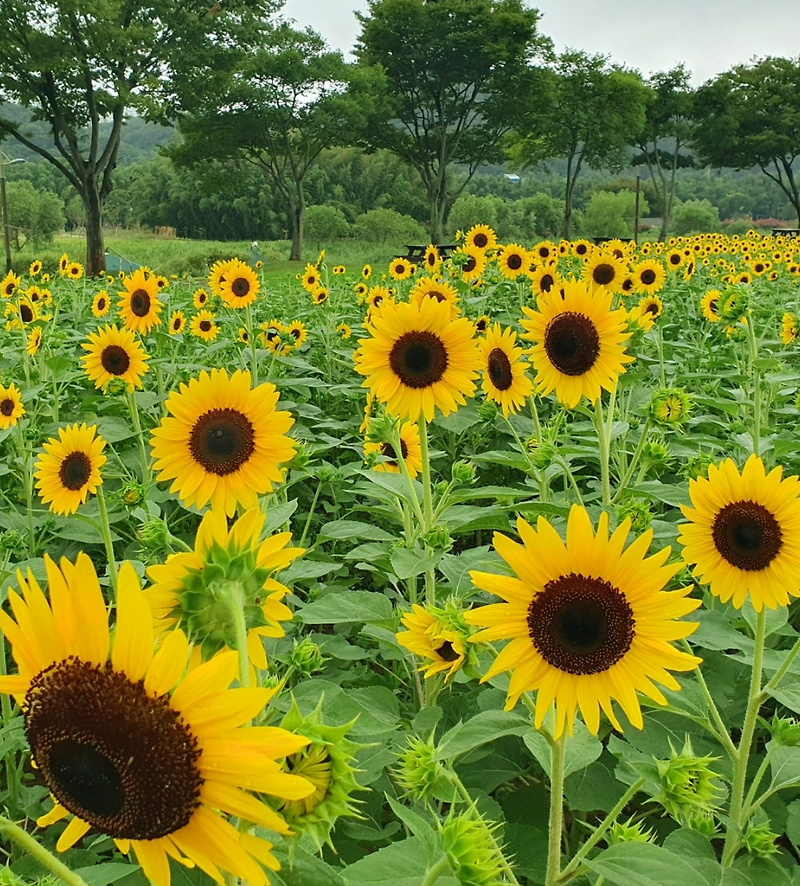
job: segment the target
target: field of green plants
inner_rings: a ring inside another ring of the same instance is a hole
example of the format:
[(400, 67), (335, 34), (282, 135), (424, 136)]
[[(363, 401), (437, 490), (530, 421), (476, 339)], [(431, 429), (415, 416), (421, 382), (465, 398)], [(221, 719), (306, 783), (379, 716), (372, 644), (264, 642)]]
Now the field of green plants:
[(2, 772), (0, 829), (8, 840), (2, 882), (182, 886), (216, 883), (288, 886), (800, 886), (800, 492), (798, 318), (800, 243), (751, 231), (741, 237), (712, 234), (655, 243), (567, 241), (499, 244), (491, 227), (479, 225), (457, 235), (459, 248), (446, 260), (431, 245), (417, 266), (402, 257), (355, 265), (329, 249), (295, 272), (243, 244), (223, 258), (210, 254), (202, 275), (156, 256), (149, 267), (90, 279), (71, 251), (35, 259), (0, 280), (4, 325), (0, 330), (0, 511)]

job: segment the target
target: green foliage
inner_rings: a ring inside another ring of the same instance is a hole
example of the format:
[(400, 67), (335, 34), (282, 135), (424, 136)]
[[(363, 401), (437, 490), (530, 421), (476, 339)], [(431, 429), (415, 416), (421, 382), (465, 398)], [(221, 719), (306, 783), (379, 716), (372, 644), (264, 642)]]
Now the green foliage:
[(322, 247), (323, 243), (337, 241), (347, 237), (350, 231), (350, 226), (346, 217), (342, 211), (336, 207), (328, 205), (308, 206), (305, 212), (305, 235), (315, 243), (318, 249)]
[[(635, 194), (626, 189), (614, 194), (604, 191), (598, 191), (592, 197), (583, 215), (581, 232), (587, 236), (630, 238), (633, 234), (633, 224), (635, 208)], [(640, 196), (640, 216), (648, 213), (647, 202)]]
[(707, 200), (688, 200), (677, 204), (673, 212), (673, 227), (676, 235), (683, 236), (690, 234), (711, 232), (720, 230), (720, 214), (718, 209)]
[(18, 249), (27, 241), (31, 241), (36, 248), (52, 241), (54, 234), (62, 229), (65, 223), (64, 204), (57, 194), (50, 190), (37, 190), (29, 181), (19, 180), (6, 183), (9, 224), (11, 235)]
[(456, 200), (450, 210), (447, 220), (448, 231), (453, 234), (458, 230), (466, 231), (474, 225), (480, 223), (487, 224), (495, 230), (500, 240), (512, 241), (518, 239), (529, 241), (554, 236), (559, 228), (563, 215), (563, 202), (542, 193), (516, 200), (509, 200), (496, 196), (463, 195)]
[(426, 238), (426, 233), (423, 227), (415, 220), (391, 209), (374, 209), (360, 215), (355, 221), (354, 228), (355, 235), (366, 242), (375, 243), (393, 243), (399, 246), (404, 243), (422, 243)]

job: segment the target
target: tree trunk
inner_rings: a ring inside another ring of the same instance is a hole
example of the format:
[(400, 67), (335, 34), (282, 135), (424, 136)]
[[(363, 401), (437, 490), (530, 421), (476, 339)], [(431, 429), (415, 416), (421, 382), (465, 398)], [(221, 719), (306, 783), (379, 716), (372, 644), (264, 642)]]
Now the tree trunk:
[(289, 211), (292, 242), (289, 259), (291, 261), (302, 261), (302, 256), (304, 233), (304, 214), (305, 204), (303, 190), (301, 182), (296, 193), (290, 192), (288, 203), (289, 203)]
[(82, 198), (86, 215), (86, 241), (87, 247), (85, 272), (87, 276), (93, 277), (105, 273), (105, 259), (104, 236), (102, 224), (102, 213), (103, 205), (95, 181), (85, 182)]
[(447, 200), (446, 194), (438, 194), (431, 200), (430, 209), (430, 222), (429, 227), (430, 243), (437, 245), (444, 243), (444, 217), (446, 208)]
[(573, 157), (568, 157), (566, 180), (565, 197), (564, 220), (562, 232), (562, 237), (567, 240), (571, 239), (572, 202), (573, 198), (574, 180), (571, 169)]

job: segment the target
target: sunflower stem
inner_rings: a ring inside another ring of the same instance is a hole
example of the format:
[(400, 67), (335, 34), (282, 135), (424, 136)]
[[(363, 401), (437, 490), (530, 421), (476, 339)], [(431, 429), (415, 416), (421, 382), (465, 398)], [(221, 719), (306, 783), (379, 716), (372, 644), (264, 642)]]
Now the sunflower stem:
[(589, 838), (581, 846), (568, 864), (558, 877), (560, 883), (566, 883), (576, 872), (581, 862), (600, 841), (608, 830), (615, 822), (617, 818), (627, 804), (645, 783), (645, 778), (640, 778), (628, 788), (617, 803), (597, 827)]
[(237, 586), (229, 589), (226, 597), (235, 638), (235, 645), (238, 657), (239, 683), (240, 687), (247, 688), (250, 684), (250, 674), (248, 648), (248, 633), (245, 618), (244, 601), (237, 583), (231, 583)]
[[(699, 667), (695, 671), (700, 688), (715, 725), (716, 729), (711, 728), (707, 723), (709, 730), (721, 743), (732, 760), (736, 760), (737, 750), (730, 737), (728, 729), (721, 716)], [(688, 654), (694, 654), (688, 641), (683, 640), (683, 646)]]
[(551, 770), (550, 777), (551, 787), (549, 816), (548, 849), (545, 886), (556, 886), (561, 875), (561, 855), (563, 819), (566, 735), (565, 730), (558, 739), (550, 739), (551, 755)]
[[(19, 782), (20, 776), (16, 764), (14, 752), (9, 749), (6, 753), (4, 758), (8, 795), (8, 805), (11, 812), (16, 814), (19, 809)], [(0, 710), (2, 714), (3, 726), (7, 728), (11, 721), (12, 715), (11, 699), (6, 693), (0, 696)], [(4, 636), (0, 633), (0, 675), (7, 676), (7, 671), (5, 640)]]
[(595, 427), (598, 439), (598, 444), (601, 476), (602, 504), (605, 508), (611, 505), (610, 483), (610, 467), (609, 436), (606, 431), (602, 405), (602, 398), (598, 397), (595, 403)]
[(107, 508), (102, 483), (97, 488), (96, 495), (100, 519), (100, 527), (101, 533), (105, 547), (108, 564), (108, 571), (113, 593), (116, 598), (118, 575), (109, 520)]
[(16, 425), (17, 441), (20, 452), (26, 503), (26, 522), (28, 537), (28, 553), (30, 558), (36, 557), (36, 543), (33, 516), (33, 490), (34, 482), (33, 473), (32, 456), (27, 447), (23, 430), (19, 419)]
[(250, 347), (251, 364), (252, 386), (255, 388), (258, 384), (258, 366), (256, 342), (255, 332), (253, 324), (252, 309), (249, 303), (245, 309), (245, 317), (248, 336), (248, 340)]
[(752, 379), (753, 393), (753, 423), (752, 432), (753, 452), (758, 458), (760, 447), (761, 403), (761, 391), (760, 374), (756, 365), (758, 350), (752, 314), (750, 311), (746, 325), (749, 354), (749, 368)]
[(142, 480), (144, 484), (149, 484), (151, 478), (150, 473), (150, 466), (141, 425), (136, 396), (134, 391), (128, 391), (127, 396), (129, 411), (136, 438), (138, 443), (142, 468)]
[(317, 485), (301, 537), (298, 543), (298, 547), (303, 548), (305, 547), (305, 543), (310, 527), (311, 521), (315, 512), (316, 508), (323, 484), (319, 479)]
[(78, 875), (72, 871), (57, 858), (41, 845), (27, 832), (9, 819), (0, 814), (0, 831), (21, 848), (27, 854), (33, 857), (44, 867), (69, 886), (87, 886), (86, 882)]
[(733, 762), (733, 776), (729, 814), (729, 819), (722, 856), (722, 864), (724, 868), (731, 865), (739, 848), (741, 836), (744, 826), (744, 794), (748, 763), (760, 705), (763, 697), (761, 683), (763, 659), (766, 631), (766, 611), (763, 606), (757, 616), (753, 664), (748, 701), (739, 746)]
[(657, 323), (657, 346), (659, 361), (659, 375), (661, 389), (666, 387), (663, 340), (663, 330), (661, 324)]
[(443, 875), (452, 873), (451, 867), (446, 855), (444, 855), (434, 864), (427, 870), (421, 886), (433, 886)]
[(617, 489), (612, 499), (612, 504), (616, 502), (617, 498), (621, 495), (631, 479), (641, 456), (647, 438), (647, 434), (651, 426), (651, 418), (648, 416), (642, 429), (642, 432), (633, 455), (630, 463), (624, 475), (620, 481)]
[[(420, 449), (422, 468), (423, 504), (423, 523), (422, 527), (423, 533), (429, 532), (433, 527), (433, 509), (430, 459), (428, 441), (427, 422), (423, 414), (418, 421), (420, 436)], [(435, 572), (434, 568), (430, 568), (425, 571), (426, 601), (430, 605), (435, 604), (436, 588)]]

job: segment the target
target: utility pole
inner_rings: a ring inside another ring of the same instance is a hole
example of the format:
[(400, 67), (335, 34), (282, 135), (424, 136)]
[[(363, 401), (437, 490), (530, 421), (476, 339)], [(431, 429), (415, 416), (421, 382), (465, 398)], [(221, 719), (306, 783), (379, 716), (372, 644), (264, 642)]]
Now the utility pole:
[(636, 173), (635, 203), (634, 212), (634, 229), (633, 233), (634, 237), (634, 243), (638, 245), (639, 220), (640, 208), (640, 167), (636, 166)]
[(12, 262), (10, 244), (10, 231), (6, 191), (5, 166), (25, 162), (25, 158), (18, 158), (12, 159), (0, 150), (0, 156), (6, 159), (0, 159), (0, 202), (2, 208), (5, 254), (6, 260), (6, 272), (12, 271)]

